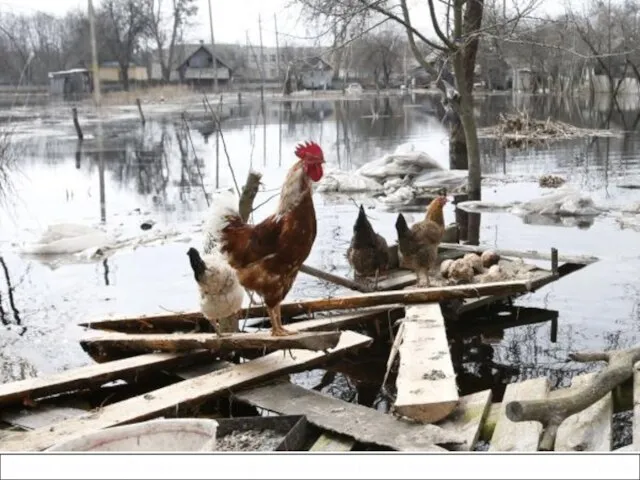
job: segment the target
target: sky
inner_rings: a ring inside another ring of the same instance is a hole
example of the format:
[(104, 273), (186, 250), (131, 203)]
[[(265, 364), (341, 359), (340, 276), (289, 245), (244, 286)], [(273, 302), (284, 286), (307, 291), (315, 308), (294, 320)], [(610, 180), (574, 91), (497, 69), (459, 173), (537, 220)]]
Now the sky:
[[(287, 43), (313, 43), (313, 32), (309, 30), (309, 25), (299, 18), (299, 10), (287, 6), (293, 2), (290, 0), (211, 0), (215, 41), (221, 43), (238, 43), (245, 44), (247, 32), (252, 44), (259, 45), (259, 18), (261, 16), (263, 44), (267, 46), (276, 46), (274, 14), (277, 19), (278, 35), (280, 45)], [(29, 13), (38, 11), (61, 15), (73, 8), (87, 9), (87, 0), (0, 0), (0, 12), (8, 11)], [(188, 31), (186, 40), (194, 42), (201, 40), (210, 42), (208, 0), (197, 0), (199, 10), (195, 25)], [(415, 27), (427, 32), (429, 37), (432, 32), (426, 0), (408, 0), (412, 18)], [(563, 0), (541, 0), (540, 13), (558, 14), (564, 11)], [(96, 9), (102, 0), (93, 0)], [(507, 9), (514, 0), (507, 0)], [(163, 0), (168, 4), (170, 0)], [(419, 19), (426, 19), (424, 23)], [(442, 5), (436, 1), (437, 6)]]

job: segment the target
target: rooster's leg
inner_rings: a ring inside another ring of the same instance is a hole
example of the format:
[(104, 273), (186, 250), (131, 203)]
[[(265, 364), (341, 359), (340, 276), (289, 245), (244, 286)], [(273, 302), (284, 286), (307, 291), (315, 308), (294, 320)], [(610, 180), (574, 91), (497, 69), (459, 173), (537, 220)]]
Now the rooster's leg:
[(267, 309), (271, 320), (272, 330), (272, 336), (280, 336), (295, 335), (295, 332), (292, 332), (283, 328), (281, 321), (281, 311), (279, 303), (276, 307)]
[(378, 285), (380, 270), (378, 269), (377, 268), (375, 272), (374, 283), (374, 291), (377, 291), (378, 289)]

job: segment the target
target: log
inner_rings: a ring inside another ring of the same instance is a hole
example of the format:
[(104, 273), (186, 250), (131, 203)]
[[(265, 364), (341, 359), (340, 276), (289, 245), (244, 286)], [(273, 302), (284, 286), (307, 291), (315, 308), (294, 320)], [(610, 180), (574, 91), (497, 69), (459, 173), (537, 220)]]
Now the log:
[(234, 399), (247, 403), (256, 407), (286, 415), (305, 415), (309, 422), (325, 430), (352, 437), (360, 442), (382, 446), (402, 451), (444, 451), (439, 445), (464, 442), (463, 437), (456, 432), (450, 432), (433, 425), (423, 425), (402, 420), (374, 409), (351, 403), (289, 383), (277, 383), (239, 392), (233, 395)]
[(444, 320), (438, 303), (409, 306), (400, 333), (401, 337), (397, 351), (400, 357), (400, 363), (396, 382), (397, 395), (393, 408), (394, 413), (425, 423), (435, 423), (445, 418), (455, 410), (459, 400), (456, 378), (450, 354)]
[(192, 405), (216, 395), (228, 394), (230, 390), (248, 386), (292, 372), (303, 371), (330, 360), (337, 356), (369, 345), (373, 341), (369, 337), (348, 331), (344, 332), (336, 348), (327, 353), (313, 352), (306, 350), (293, 350), (291, 356), (276, 352), (248, 362), (161, 388), (146, 394), (108, 405), (85, 416), (60, 423), (54, 429), (46, 428), (25, 433), (19, 432), (0, 439), (0, 451), (40, 451), (85, 431), (102, 429), (157, 417), (162, 414), (176, 414), (179, 407)]
[(448, 418), (438, 423), (444, 430), (460, 432), (464, 439), (464, 443), (459, 445), (453, 445), (452, 449), (458, 451), (469, 451), (473, 449), (480, 436), (483, 425), (490, 411), (492, 394), (491, 390), (487, 390), (461, 397), (455, 410)]
[[(554, 451), (610, 451), (612, 446), (612, 427), (613, 405), (612, 394), (610, 393), (589, 407), (567, 418), (558, 428)], [(572, 377), (572, 388), (579, 388), (590, 383), (596, 374), (590, 373)]]
[(607, 366), (596, 375), (591, 383), (564, 395), (555, 398), (525, 401), (513, 401), (506, 405), (506, 412), (508, 418), (515, 422), (532, 421), (540, 422), (544, 427), (544, 432), (539, 449), (547, 451), (553, 450), (558, 428), (566, 418), (585, 409), (602, 398), (618, 386), (633, 376), (634, 364), (640, 360), (640, 347), (635, 347), (630, 349), (607, 352), (594, 352), (574, 353), (569, 356), (571, 360), (579, 362), (587, 362), (604, 361), (608, 362)]
[(304, 264), (300, 268), (300, 272), (313, 276), (322, 280), (336, 284), (352, 290), (359, 291), (364, 293), (373, 291), (372, 289), (365, 285), (346, 278), (323, 271)]
[(538, 451), (540, 436), (542, 429), (540, 423), (531, 421), (522, 423), (515, 423), (508, 415), (508, 404), (519, 399), (535, 399), (535, 401), (543, 401), (547, 396), (549, 386), (546, 378), (538, 378), (508, 385), (505, 392), (500, 412), (492, 438), (489, 452), (506, 452), (510, 451), (521, 452)]
[(26, 399), (35, 400), (40, 398), (77, 390), (90, 389), (114, 380), (126, 380), (133, 379), (140, 375), (146, 375), (150, 372), (164, 369), (168, 369), (188, 365), (211, 358), (211, 354), (207, 352), (200, 352), (196, 354), (157, 354), (143, 355), (107, 363), (82, 367), (47, 376), (32, 378), (0, 385), (0, 406), (19, 405)]
[(172, 353), (185, 352), (204, 349), (218, 352), (225, 351), (257, 350), (272, 349), (298, 349), (320, 351), (335, 347), (339, 340), (341, 332), (313, 332), (309, 333), (299, 333), (288, 336), (273, 336), (269, 333), (239, 333), (221, 337), (215, 334), (134, 334), (112, 333), (95, 338), (80, 340), (83, 349), (93, 352), (100, 352), (103, 347), (107, 350), (117, 349), (135, 353), (168, 352)]
[(350, 437), (329, 432), (325, 432), (319, 436), (319, 437), (309, 450), (310, 451), (340, 452), (346, 452), (352, 449), (356, 442)]

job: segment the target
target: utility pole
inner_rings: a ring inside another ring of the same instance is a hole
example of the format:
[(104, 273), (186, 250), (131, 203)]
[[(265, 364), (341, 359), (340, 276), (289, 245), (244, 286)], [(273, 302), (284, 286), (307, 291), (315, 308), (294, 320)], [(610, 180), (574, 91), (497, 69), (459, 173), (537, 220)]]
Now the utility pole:
[(280, 66), (280, 59), (279, 42), (278, 33), (277, 18), (275, 12), (274, 15), (274, 21), (275, 31), (276, 53), (276, 68), (278, 75), (279, 79), (281, 75)]
[(215, 52), (215, 45), (213, 25), (212, 10), (211, 4), (211, 0), (208, 0), (209, 16), (211, 43), (211, 48), (212, 60), (214, 76), (214, 92), (218, 92), (218, 70), (216, 57)]

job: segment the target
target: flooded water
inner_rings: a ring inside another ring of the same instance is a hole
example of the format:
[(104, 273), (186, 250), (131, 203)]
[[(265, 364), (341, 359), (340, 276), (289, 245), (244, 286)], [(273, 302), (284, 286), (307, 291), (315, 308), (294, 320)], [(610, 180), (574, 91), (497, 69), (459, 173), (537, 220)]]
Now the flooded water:
[[(238, 182), (242, 185), (250, 167), (264, 173), (265, 190), (257, 197), (255, 221), (271, 214), (285, 172), (293, 160), (293, 148), (300, 140), (313, 139), (322, 145), (329, 166), (352, 170), (408, 141), (448, 166), (448, 139), (429, 98), (417, 96), (347, 101), (310, 101), (276, 102), (266, 105), (266, 124), (259, 118), (259, 105), (226, 105), (223, 135), (218, 144), (219, 165), (216, 177), (216, 136), (201, 104), (187, 106), (190, 131), (187, 135), (179, 112), (149, 115), (143, 127), (134, 107), (104, 123), (104, 154), (98, 155), (95, 116), (81, 112), (85, 143), (78, 149), (68, 106), (47, 106), (1, 113), (3, 119), (10, 117), (21, 145), (19, 160), (9, 173), (11, 193), (2, 200), (0, 215), (0, 245), (7, 270), (0, 277), (0, 383), (75, 367), (91, 362), (77, 342), (85, 333), (76, 324), (89, 319), (198, 309), (198, 295), (186, 254), (189, 245), (201, 246), (200, 223), (207, 209), (206, 191), (234, 185), (225, 150)], [(604, 215), (585, 225), (527, 223), (511, 213), (482, 214), (480, 242), (501, 248), (547, 250), (555, 246), (561, 254), (590, 254), (602, 260), (519, 300), (516, 304), (559, 311), (556, 343), (550, 342), (551, 321), (507, 329), (489, 344), (476, 334), (467, 335), (460, 373), (463, 393), (493, 387), (499, 400), (501, 383), (547, 374), (553, 386), (566, 385), (574, 372), (584, 371), (586, 366), (565, 362), (569, 351), (620, 348), (636, 344), (640, 330), (638, 271), (640, 267), (640, 232), (620, 226), (613, 215)], [(624, 206), (640, 200), (640, 190), (618, 187), (622, 184), (640, 183), (640, 137), (635, 131), (640, 114), (637, 104), (612, 113), (605, 99), (592, 104), (542, 97), (501, 95), (478, 98), (476, 112), (480, 126), (493, 125), (501, 112), (529, 108), (533, 116), (555, 118), (580, 126), (627, 130), (621, 138), (563, 140), (548, 147), (526, 150), (505, 150), (492, 141), (482, 141), (482, 173), (505, 175), (512, 180), (484, 182), (482, 199), (500, 201), (533, 199), (544, 193), (535, 179), (543, 173), (556, 173), (603, 205)], [(46, 261), (19, 253), (22, 247), (36, 239), (52, 223), (102, 225), (116, 235), (152, 235), (158, 231), (178, 234), (148, 245), (128, 246), (101, 261), (67, 262), (57, 258)], [(352, 200), (315, 194), (319, 234), (307, 264), (342, 275), (350, 275), (345, 256), (357, 210)], [(287, 299), (335, 295), (342, 290), (301, 273)], [(341, 397), (382, 404), (376, 393), (366, 394), (341, 373), (326, 379), (325, 390), (336, 390)], [(391, 242), (395, 242), (395, 213), (378, 210), (370, 214), (375, 228)], [(317, 370), (295, 377), (312, 386), (322, 381), (325, 371)], [(139, 225), (148, 219), (157, 222), (151, 230), (142, 232)], [(453, 205), (444, 210), (448, 223), (454, 220)], [(374, 204), (372, 197), (360, 194), (354, 200)]]

